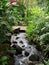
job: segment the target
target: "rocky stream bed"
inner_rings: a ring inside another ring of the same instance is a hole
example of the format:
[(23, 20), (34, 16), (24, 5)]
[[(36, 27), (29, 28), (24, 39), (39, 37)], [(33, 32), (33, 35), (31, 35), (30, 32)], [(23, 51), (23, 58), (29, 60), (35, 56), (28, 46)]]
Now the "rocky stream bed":
[(11, 49), (15, 49), (11, 52), (13, 53), (14, 61), (14, 65), (34, 65), (40, 62), (41, 60), (42, 62), (42, 57), (41, 52), (37, 50), (35, 45), (31, 45), (27, 44), (29, 43), (26, 38), (26, 33), (22, 32), (21, 32), (17, 34), (13, 34), (11, 37)]

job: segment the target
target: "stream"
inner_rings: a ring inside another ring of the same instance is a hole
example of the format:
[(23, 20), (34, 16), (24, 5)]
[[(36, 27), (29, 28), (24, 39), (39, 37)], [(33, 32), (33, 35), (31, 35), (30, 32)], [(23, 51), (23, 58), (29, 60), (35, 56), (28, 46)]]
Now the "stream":
[(27, 39), (26, 38), (26, 33), (23, 32), (16, 34), (13, 34), (11, 37), (11, 47), (14, 47), (16, 51), (13, 56), (14, 56), (14, 62), (15, 60), (14, 65), (32, 65), (37, 64), (40, 60), (41, 62), (41, 57), (42, 57), (40, 52), (38, 51), (37, 50), (35, 45), (31, 45), (27, 44), (29, 43)]

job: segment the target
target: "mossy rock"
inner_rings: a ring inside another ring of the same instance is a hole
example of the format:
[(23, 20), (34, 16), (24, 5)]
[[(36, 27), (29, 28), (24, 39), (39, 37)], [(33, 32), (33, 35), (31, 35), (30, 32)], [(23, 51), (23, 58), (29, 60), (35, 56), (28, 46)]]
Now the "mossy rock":
[(36, 54), (33, 55), (33, 53), (29, 58), (30, 61), (39, 61), (39, 56)]

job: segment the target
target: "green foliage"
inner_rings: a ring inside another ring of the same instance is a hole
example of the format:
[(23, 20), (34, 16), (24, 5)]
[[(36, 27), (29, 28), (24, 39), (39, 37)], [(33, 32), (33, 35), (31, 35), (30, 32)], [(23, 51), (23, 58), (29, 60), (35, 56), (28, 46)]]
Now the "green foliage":
[(43, 10), (40, 9), (40, 7), (33, 7), (35, 8), (30, 8), (32, 9), (28, 11), (28, 23), (29, 23), (27, 27), (26, 34), (27, 32), (27, 37), (30, 43), (32, 43), (30, 42), (36, 43), (37, 47), (38, 45), (41, 46), (43, 53), (44, 56), (49, 57), (48, 53), (49, 51), (49, 23), (46, 19), (46, 15)]
[[(29, 41), (33, 40), (36, 36), (35, 33), (36, 33), (35, 29), (36, 25), (34, 21), (33, 23), (32, 21), (28, 24), (26, 32), (27, 33), (27, 37)], [(32, 33), (33, 31), (33, 35)]]
[(8, 65), (7, 61), (8, 59), (8, 57), (6, 56), (2, 56), (0, 60), (1, 60), (2, 64), (3, 65)]
[(13, 62), (13, 58), (7, 55), (4, 55), (0, 57), (0, 65), (13, 65), (14, 63)]
[[(19, 4), (21, 5), (15, 4), (16, 5), (8, 4), (7, 6), (8, 0), (3, 0), (1, 1), (0, 2), (0, 43), (2, 43), (2, 42), (7, 40), (7, 36), (6, 35), (8, 32), (12, 32), (12, 29), (11, 29), (13, 25), (18, 25), (16, 24), (20, 25), (24, 23), (25, 9), (25, 6), (23, 4)], [(23, 23), (21, 23), (22, 21)]]
[(49, 14), (49, 0), (46, 0), (46, 13)]
[(49, 42), (49, 33), (47, 33), (42, 35), (41, 34), (40, 39), (43, 43), (44, 44), (48, 44)]
[(36, 20), (44, 16), (44, 11), (41, 11), (40, 7), (36, 6), (37, 7), (28, 8), (27, 13), (28, 22), (29, 21), (38, 21)]
[(49, 52), (49, 33), (47, 33), (40, 36), (41, 43), (40, 44), (43, 50), (43, 55), (48, 57), (49, 55), (48, 56)]
[[(0, 43), (1, 43), (7, 39), (6, 34), (7, 32), (11, 32), (11, 27), (15, 23), (12, 21), (12, 17), (11, 20), (9, 19), (11, 17), (9, 12), (10, 12), (9, 8), (6, 6), (7, 0), (0, 1), (1, 4), (0, 4), (0, 11), (1, 13), (0, 13)], [(4, 4), (3, 4), (4, 3)], [(11, 21), (12, 21), (12, 22)]]
[[(30, 43), (33, 42), (37, 44), (35, 45), (40, 45), (42, 49), (43, 53), (44, 56), (49, 57), (48, 52), (49, 54), (49, 27), (47, 23), (46, 25), (47, 21), (46, 23), (44, 22), (43, 21), (42, 19), (42, 23), (40, 20), (39, 23), (36, 24), (35, 22), (30, 22), (27, 27), (26, 34), (27, 32), (27, 37)], [(30, 25), (30, 23), (31, 23), (31, 24)], [(40, 42), (39, 43), (39, 41), (40, 41)]]
[(28, 23), (30, 24), (28, 24), (26, 32), (28, 36), (28, 39), (29, 37), (31, 41), (31, 35), (33, 38), (33, 36), (37, 37), (42, 33), (40, 33), (42, 28), (45, 26), (45, 19), (44, 14), (45, 16), (44, 11), (42, 11), (41, 12), (40, 7), (36, 7), (38, 6), (34, 7), (30, 9), (29, 8), (28, 15)]
[(49, 58), (48, 61), (45, 61), (46, 65), (49, 65)]
[[(35, 65), (49, 65), (49, 58), (48, 61), (46, 61), (44, 60), (44, 63), (40, 63)], [(45, 63), (45, 64), (44, 63)]]

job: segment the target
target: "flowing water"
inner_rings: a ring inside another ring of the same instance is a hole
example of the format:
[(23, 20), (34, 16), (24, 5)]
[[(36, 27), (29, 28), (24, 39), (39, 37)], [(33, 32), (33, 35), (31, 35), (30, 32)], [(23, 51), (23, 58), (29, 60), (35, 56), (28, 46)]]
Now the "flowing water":
[[(20, 33), (15, 35), (14, 33), (11, 37), (11, 48), (13, 45), (18, 46), (21, 48), (22, 48), (22, 53), (18, 54), (20, 53), (16, 54), (18, 55), (14, 54), (14, 61), (15, 61), (14, 65), (28, 65), (30, 61), (31, 62), (33, 62), (29, 60), (29, 58), (31, 55), (38, 54), (39, 56), (37, 49), (36, 50), (35, 45), (29, 45), (27, 40), (26, 37), (26, 33)], [(35, 58), (35, 60), (36, 60), (36, 59)]]

